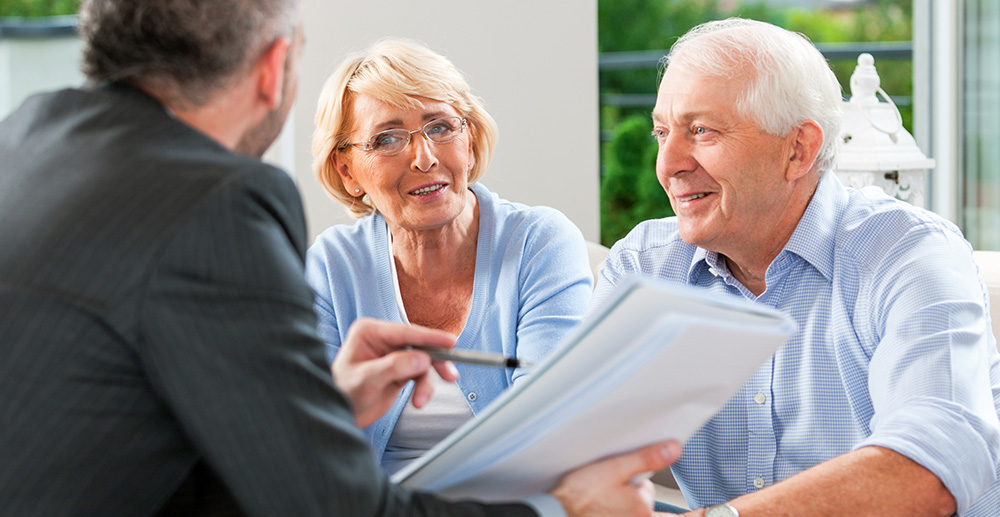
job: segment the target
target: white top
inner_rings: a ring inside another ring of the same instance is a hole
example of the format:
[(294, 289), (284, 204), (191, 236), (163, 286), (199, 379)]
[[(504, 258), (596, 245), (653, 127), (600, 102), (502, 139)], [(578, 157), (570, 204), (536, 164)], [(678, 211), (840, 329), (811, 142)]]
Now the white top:
[[(474, 416), (462, 392), (455, 383), (442, 380), (436, 373), (431, 372), (434, 383), (434, 394), (425, 406), (419, 410), (408, 402), (402, 411), (390, 436), (382, 460), (383, 468), (391, 475), (413, 460), (422, 455), (433, 446)], [(410, 324), (402, 301), (397, 271), (392, 250), (392, 237), (390, 232), (389, 237), (389, 260), (396, 302), (403, 323)]]

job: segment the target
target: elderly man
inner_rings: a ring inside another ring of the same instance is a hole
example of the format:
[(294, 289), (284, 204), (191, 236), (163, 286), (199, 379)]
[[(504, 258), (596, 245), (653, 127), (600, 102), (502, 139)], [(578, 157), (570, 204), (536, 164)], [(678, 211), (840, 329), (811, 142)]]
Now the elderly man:
[(930, 515), (995, 516), (1000, 512), (1000, 421), (1000, 360), (990, 328), (987, 296), (960, 230), (942, 218), (871, 190), (855, 191), (841, 185), (833, 173), (841, 96), (837, 81), (820, 53), (805, 38), (765, 23), (736, 19), (702, 24), (680, 39), (670, 51), (652, 117), (659, 148), (655, 171), (677, 216), (642, 223), (613, 247), (597, 283), (597, 303), (627, 274), (642, 273), (738, 296), (788, 312), (800, 329), (688, 443), (673, 471), (695, 515), (714, 517), (794, 515)]
[[(568, 475), (551, 493), (530, 501), (497, 506), (447, 502), (391, 485), (375, 462), (355, 419), (369, 421), (390, 406), (403, 383), (416, 379), (414, 400), (419, 406), (430, 396), (429, 356), (398, 348), (409, 343), (454, 346), (454, 337), (435, 331), (363, 321), (355, 325), (336, 364), (337, 383), (349, 396), (334, 389), (315, 328), (311, 292), (304, 280), (305, 222), (295, 185), (285, 173), (256, 159), (278, 134), (295, 94), (302, 39), (298, 0), (90, 0), (83, 3), (80, 25), (90, 86), (33, 97), (0, 125), (0, 401), (0, 507), (4, 515), (376, 515), (533, 515), (549, 506), (555, 514), (650, 514), (653, 485), (633, 481), (639, 473), (666, 467), (680, 452), (676, 443), (658, 445), (586, 466)], [(456, 378), (447, 363), (434, 366), (446, 378)]]

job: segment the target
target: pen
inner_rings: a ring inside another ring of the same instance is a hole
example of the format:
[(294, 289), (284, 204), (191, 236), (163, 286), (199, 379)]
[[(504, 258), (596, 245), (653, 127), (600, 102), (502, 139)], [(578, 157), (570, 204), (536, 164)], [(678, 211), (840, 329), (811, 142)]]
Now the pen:
[(503, 355), (480, 352), (461, 350), (434, 348), (428, 348), (411, 346), (407, 349), (418, 350), (428, 354), (435, 361), (448, 361), (487, 366), (506, 368), (519, 368), (532, 366), (532, 363)]

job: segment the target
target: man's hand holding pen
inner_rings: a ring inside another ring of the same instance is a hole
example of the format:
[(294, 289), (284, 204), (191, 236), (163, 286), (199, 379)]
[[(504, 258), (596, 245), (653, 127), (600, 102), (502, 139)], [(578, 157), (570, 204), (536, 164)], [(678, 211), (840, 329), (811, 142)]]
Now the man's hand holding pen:
[(372, 423), (388, 410), (404, 385), (411, 380), (416, 381), (411, 399), (415, 407), (422, 408), (433, 395), (433, 385), (430, 375), (431, 366), (443, 380), (456, 381), (459, 374), (451, 362), (432, 361), (432, 357), (423, 351), (410, 349), (414, 346), (448, 350), (454, 346), (456, 337), (443, 331), (364, 318), (353, 323), (331, 369), (335, 385), (351, 399), (357, 424), (362, 428)]
[[(352, 325), (332, 367), (334, 384), (351, 399), (358, 425), (364, 427), (375, 421), (390, 408), (402, 387), (411, 379), (416, 382), (411, 399), (415, 407), (421, 407), (432, 397), (431, 367), (435, 369), (442, 378), (449, 381), (457, 381), (458, 373), (451, 361), (459, 361), (501, 367), (523, 367), (527, 365), (502, 356), (454, 351), (456, 337), (442, 331), (364, 318), (357, 321)], [(582, 466), (566, 475), (550, 492), (562, 505), (569, 517), (610, 514), (627, 507), (627, 515), (650, 515), (653, 498), (653, 486), (643, 474), (662, 470), (678, 459), (682, 450), (675, 440), (645, 447), (632, 452), (610, 457)]]
[(372, 423), (390, 408), (400, 390), (410, 380), (416, 381), (411, 400), (415, 408), (423, 407), (433, 394), (433, 384), (429, 375), (432, 366), (443, 380), (454, 381), (459, 377), (453, 361), (492, 367), (513, 368), (532, 366), (518, 359), (478, 352), (453, 350), (456, 338), (450, 334), (437, 330), (364, 318), (353, 323), (332, 366), (334, 384), (351, 399), (358, 425), (364, 427)]

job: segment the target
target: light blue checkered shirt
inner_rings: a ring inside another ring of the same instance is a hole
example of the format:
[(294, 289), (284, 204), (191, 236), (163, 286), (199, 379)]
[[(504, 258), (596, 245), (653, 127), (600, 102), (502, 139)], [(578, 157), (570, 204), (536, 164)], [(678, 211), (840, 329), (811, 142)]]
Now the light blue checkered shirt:
[(739, 296), (788, 312), (800, 326), (796, 335), (766, 363), (726, 405), (685, 444), (682, 458), (673, 471), (692, 509), (718, 503), (764, 488), (820, 463), (863, 446), (878, 445), (902, 453), (935, 473), (956, 498), (960, 516), (1000, 516), (1000, 357), (990, 328), (987, 293), (971, 257), (971, 247), (955, 226), (936, 215), (885, 196), (881, 191), (845, 189), (832, 174), (826, 174), (791, 239), (766, 271), (766, 291), (757, 298), (731, 276), (721, 255), (683, 243), (674, 218), (643, 222), (613, 247), (601, 271), (592, 308), (626, 275), (637, 272)]

